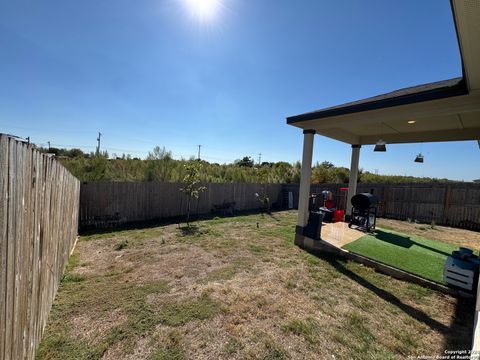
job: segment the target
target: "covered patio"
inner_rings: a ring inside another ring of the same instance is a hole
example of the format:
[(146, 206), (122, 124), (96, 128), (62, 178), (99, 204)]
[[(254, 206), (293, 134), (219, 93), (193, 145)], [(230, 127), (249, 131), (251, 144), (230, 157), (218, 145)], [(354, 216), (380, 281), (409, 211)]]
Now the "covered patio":
[(362, 145), (373, 145), (379, 143), (391, 144), (480, 140), (480, 27), (480, 8), (469, 1), (453, 0), (451, 4), (457, 32), (462, 63), (462, 77), (401, 89), (382, 95), (293, 116), (287, 118), (287, 124), (303, 129), (303, 149), (298, 211), (295, 243), (300, 246), (308, 246), (312, 240), (303, 234), (308, 221), (308, 200), (310, 193), (310, 182), (315, 134), (325, 136), (351, 145), (351, 161), (346, 210), (347, 218), (351, 212), (351, 199), (357, 192), (359, 162)]
[[(306, 235), (305, 231), (309, 217), (309, 205), (314, 139), (316, 134), (340, 141), (351, 145), (351, 162), (345, 216), (349, 217), (352, 211), (351, 198), (357, 193), (358, 173), (361, 149), (363, 145), (387, 145), (392, 144), (480, 140), (480, 26), (480, 6), (473, 2), (458, 0), (451, 0), (451, 7), (456, 29), (462, 64), (462, 73), (461, 77), (405, 88), (381, 95), (332, 107), (305, 113), (287, 118), (287, 124), (303, 130), (303, 149), (298, 212), (295, 236), (295, 244), (309, 250), (325, 250), (342, 255), (349, 253), (350, 258), (369, 265), (377, 265), (368, 258), (351, 254), (344, 246), (361, 236), (361, 232), (351, 229), (345, 224), (329, 224), (322, 228), (320, 238), (315, 239)], [(394, 268), (381, 265), (379, 270), (397, 276)], [(475, 341), (474, 350), (480, 345)]]

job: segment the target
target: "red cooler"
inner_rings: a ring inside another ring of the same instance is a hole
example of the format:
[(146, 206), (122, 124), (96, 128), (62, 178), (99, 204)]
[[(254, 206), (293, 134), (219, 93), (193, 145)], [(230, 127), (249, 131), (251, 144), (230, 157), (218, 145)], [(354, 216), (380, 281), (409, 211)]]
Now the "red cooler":
[(334, 222), (340, 222), (344, 221), (344, 217), (345, 213), (344, 210), (335, 210), (334, 213)]

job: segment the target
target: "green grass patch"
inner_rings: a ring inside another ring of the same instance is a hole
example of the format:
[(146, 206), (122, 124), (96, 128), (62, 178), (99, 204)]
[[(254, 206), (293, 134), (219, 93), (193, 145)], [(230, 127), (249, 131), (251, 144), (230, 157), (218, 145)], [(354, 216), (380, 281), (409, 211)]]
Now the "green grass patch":
[(288, 280), (285, 285), (287, 289), (292, 290), (296, 288), (297, 286), (296, 282), (292, 280)]
[(182, 337), (180, 333), (176, 331), (171, 331), (168, 335), (166, 341), (162, 342), (161, 346), (148, 357), (148, 360), (181, 360), (185, 359), (185, 352), (182, 345)]
[(232, 355), (243, 349), (243, 345), (238, 339), (231, 337), (227, 342), (225, 346), (224, 350), (227, 354)]
[[(151, 294), (164, 293), (169, 291), (168, 283), (164, 281), (151, 282), (139, 286), (134, 284), (122, 283), (110, 278), (100, 279), (92, 279), (88, 278), (81, 282), (63, 281), (61, 288), (52, 308), (46, 334), (40, 345), (38, 352), (38, 359), (100, 359), (105, 351), (113, 344), (122, 341), (124, 348), (128, 352), (137, 337), (150, 333), (153, 328), (161, 322), (154, 308), (146, 301), (146, 297)], [(109, 330), (105, 335), (99, 336), (91, 343), (80, 340), (69, 334), (69, 323), (63, 317), (84, 314), (86, 310), (94, 310), (98, 316), (114, 311), (121, 308), (127, 316), (127, 321)]]
[(227, 266), (217, 269), (213, 270), (208, 273), (206, 278), (201, 282), (206, 283), (211, 282), (224, 281), (229, 280), (233, 278), (237, 272), (238, 269), (234, 266)]
[(80, 236), (79, 241), (91, 241), (95, 240), (113, 238), (111, 237), (120, 238), (127, 238), (131, 240), (142, 240), (162, 235), (164, 230), (162, 225), (155, 227), (140, 229), (130, 229), (115, 231), (102, 231), (95, 233), (87, 234)]
[(253, 221), (252, 216), (236, 216), (234, 217), (216, 217), (211, 220), (207, 220), (203, 222), (205, 222), (205, 224), (211, 225), (215, 225), (228, 223), (230, 224), (239, 223), (243, 223)]
[(249, 223), (254, 224), (257, 222), (261, 223), (266, 221), (269, 220), (269, 217), (262, 216), (262, 214), (249, 214), (247, 215), (241, 215), (230, 217), (216, 217), (210, 220), (205, 220), (204, 223), (211, 225), (215, 225), (229, 223), (227, 224), (244, 223)]
[(282, 329), (286, 332), (289, 332), (302, 337), (310, 344), (317, 344), (321, 330), (319, 326), (313, 318), (309, 318), (305, 320), (295, 319), (290, 320), (286, 325), (284, 325)]
[(261, 228), (258, 230), (258, 234), (263, 237), (270, 237), (280, 239), (282, 245), (289, 248), (294, 246), (294, 242), (295, 230), (290, 223), (286, 225), (281, 225), (273, 227)]
[(67, 273), (71, 272), (74, 268), (78, 266), (80, 262), (80, 259), (78, 255), (79, 254), (73, 253), (69, 258), (66, 266), (65, 273)]
[(355, 241), (342, 247), (347, 250), (387, 264), (439, 283), (444, 283), (442, 277), (444, 264), (447, 258), (454, 250), (458, 250), (458, 246), (431, 240), (421, 237), (413, 235), (408, 235), (394, 231), (383, 229), (376, 229), (376, 235), (366, 235)]
[(257, 254), (262, 254), (266, 252), (267, 250), (268, 249), (264, 246), (259, 244), (250, 244), (249, 247), (249, 249), (252, 253)]
[(289, 359), (290, 357), (286, 350), (279, 344), (276, 343), (272, 338), (268, 337), (264, 340), (265, 354), (261, 359), (266, 360), (278, 360)]
[(394, 335), (397, 340), (395, 344), (394, 348), (396, 352), (406, 356), (410, 355), (415, 352), (415, 351), (419, 346), (419, 341), (418, 334), (413, 334), (409, 332), (405, 331), (395, 332)]
[(366, 345), (371, 344), (375, 339), (374, 335), (371, 332), (367, 327), (367, 319), (358, 312), (352, 312), (347, 315), (347, 319), (348, 329), (350, 333), (360, 340), (360, 342)]
[(195, 320), (206, 320), (218, 314), (221, 310), (220, 304), (214, 300), (207, 294), (204, 294), (198, 298), (190, 299), (167, 304), (160, 310), (159, 316), (160, 322), (165, 325), (174, 326), (179, 326)]
[(183, 349), (178, 347), (165, 347), (159, 349), (149, 356), (148, 360), (181, 360), (185, 359), (185, 355)]
[(129, 244), (128, 239), (123, 239), (118, 242), (117, 243), (114, 248), (115, 250), (120, 251), (128, 247)]
[(82, 359), (89, 360), (100, 359), (108, 348), (108, 344), (104, 342), (94, 346), (84, 341), (68, 337), (63, 334), (47, 334), (42, 340), (41, 345), (38, 350), (36, 356), (37, 360), (50, 359), (75, 360)]
[[(375, 337), (368, 327), (368, 319), (360, 313), (355, 311), (345, 315), (345, 318), (340, 328), (335, 326), (330, 329), (329, 330), (333, 341), (343, 345), (345, 353), (339, 358), (346, 359), (385, 359), (389, 357), (378, 348)], [(379, 350), (382, 354), (382, 357), (378, 355)]]
[(86, 277), (83, 275), (79, 274), (75, 274), (69, 273), (70, 274), (65, 274), (62, 280), (62, 283), (75, 282), (81, 282), (86, 280)]
[(77, 274), (72, 273), (75, 267), (79, 266), (80, 262), (80, 260), (79, 256), (75, 253), (69, 257), (65, 270), (64, 274), (61, 280), (62, 283), (66, 283), (73, 282), (71, 283), (81, 282), (85, 280), (87, 278), (83, 275)]

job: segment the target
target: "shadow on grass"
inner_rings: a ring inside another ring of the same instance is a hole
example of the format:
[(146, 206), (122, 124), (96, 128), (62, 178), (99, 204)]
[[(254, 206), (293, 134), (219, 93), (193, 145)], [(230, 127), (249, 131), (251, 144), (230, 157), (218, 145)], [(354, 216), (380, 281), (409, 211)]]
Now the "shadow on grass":
[[(124, 230), (140, 230), (175, 224), (185, 224), (185, 216), (176, 216), (178, 217), (160, 218), (142, 221), (134, 221), (126, 222), (106, 228), (100, 228), (93, 226), (80, 226), (79, 231), (79, 235), (83, 236), (112, 233)], [(255, 215), (264, 214), (276, 221), (280, 221), (274, 214), (278, 212), (288, 210), (286, 209), (279, 209), (271, 210), (271, 214), (266, 214), (263, 209), (236, 211), (233, 216), (218, 216), (218, 214), (203, 214), (191, 215), (191, 222), (203, 220), (211, 220), (218, 217), (223, 218), (234, 218), (237, 216)]]
[(426, 325), (432, 330), (440, 333), (445, 336), (444, 350), (463, 350), (470, 349), (473, 330), (474, 299), (457, 298), (457, 302), (455, 306), (455, 314), (451, 324), (447, 326), (434, 319), (423, 311), (403, 302), (401, 299), (384, 289), (377, 286), (370, 281), (350, 270), (334, 255), (322, 252), (307, 250), (310, 253), (332, 265), (336, 270), (375, 294), (379, 297), (393, 305), (416, 320)]
[(185, 236), (194, 235), (198, 233), (199, 233), (199, 228), (198, 226), (194, 224), (189, 224), (191, 225), (181, 226), (179, 228), (182, 236)]
[(372, 234), (376, 239), (398, 246), (405, 248), (409, 248), (415, 245), (426, 249), (430, 251), (438, 253), (445, 256), (449, 256), (452, 254), (447, 253), (435, 248), (417, 242), (413, 240), (407, 235), (404, 236), (376, 229), (375, 234)]
[[(277, 217), (275, 215), (272, 211), (268, 212), (263, 212), (264, 215), (267, 216), (273, 220), (277, 221), (278, 222), (281, 220)], [(284, 210), (279, 210), (282, 211)], [(260, 213), (262, 213), (261, 211)]]

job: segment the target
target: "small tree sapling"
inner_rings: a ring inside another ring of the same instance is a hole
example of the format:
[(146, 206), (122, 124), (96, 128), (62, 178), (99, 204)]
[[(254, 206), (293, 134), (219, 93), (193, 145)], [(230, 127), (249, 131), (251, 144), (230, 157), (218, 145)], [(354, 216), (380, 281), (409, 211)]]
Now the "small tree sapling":
[(266, 187), (264, 187), (263, 192), (263, 194), (255, 193), (256, 198), (261, 202), (263, 206), (263, 210), (267, 213), (270, 214), (270, 200), (268, 196), (268, 191), (267, 193)]
[(187, 226), (190, 226), (189, 221), (190, 223), (191, 203), (192, 199), (198, 199), (201, 192), (202, 193), (208, 189), (204, 186), (199, 185), (200, 181), (199, 177), (199, 173), (201, 169), (201, 163), (197, 162), (190, 162), (184, 165), (185, 175), (182, 180), (182, 186), (179, 190), (187, 196), (187, 209), (186, 218)]

